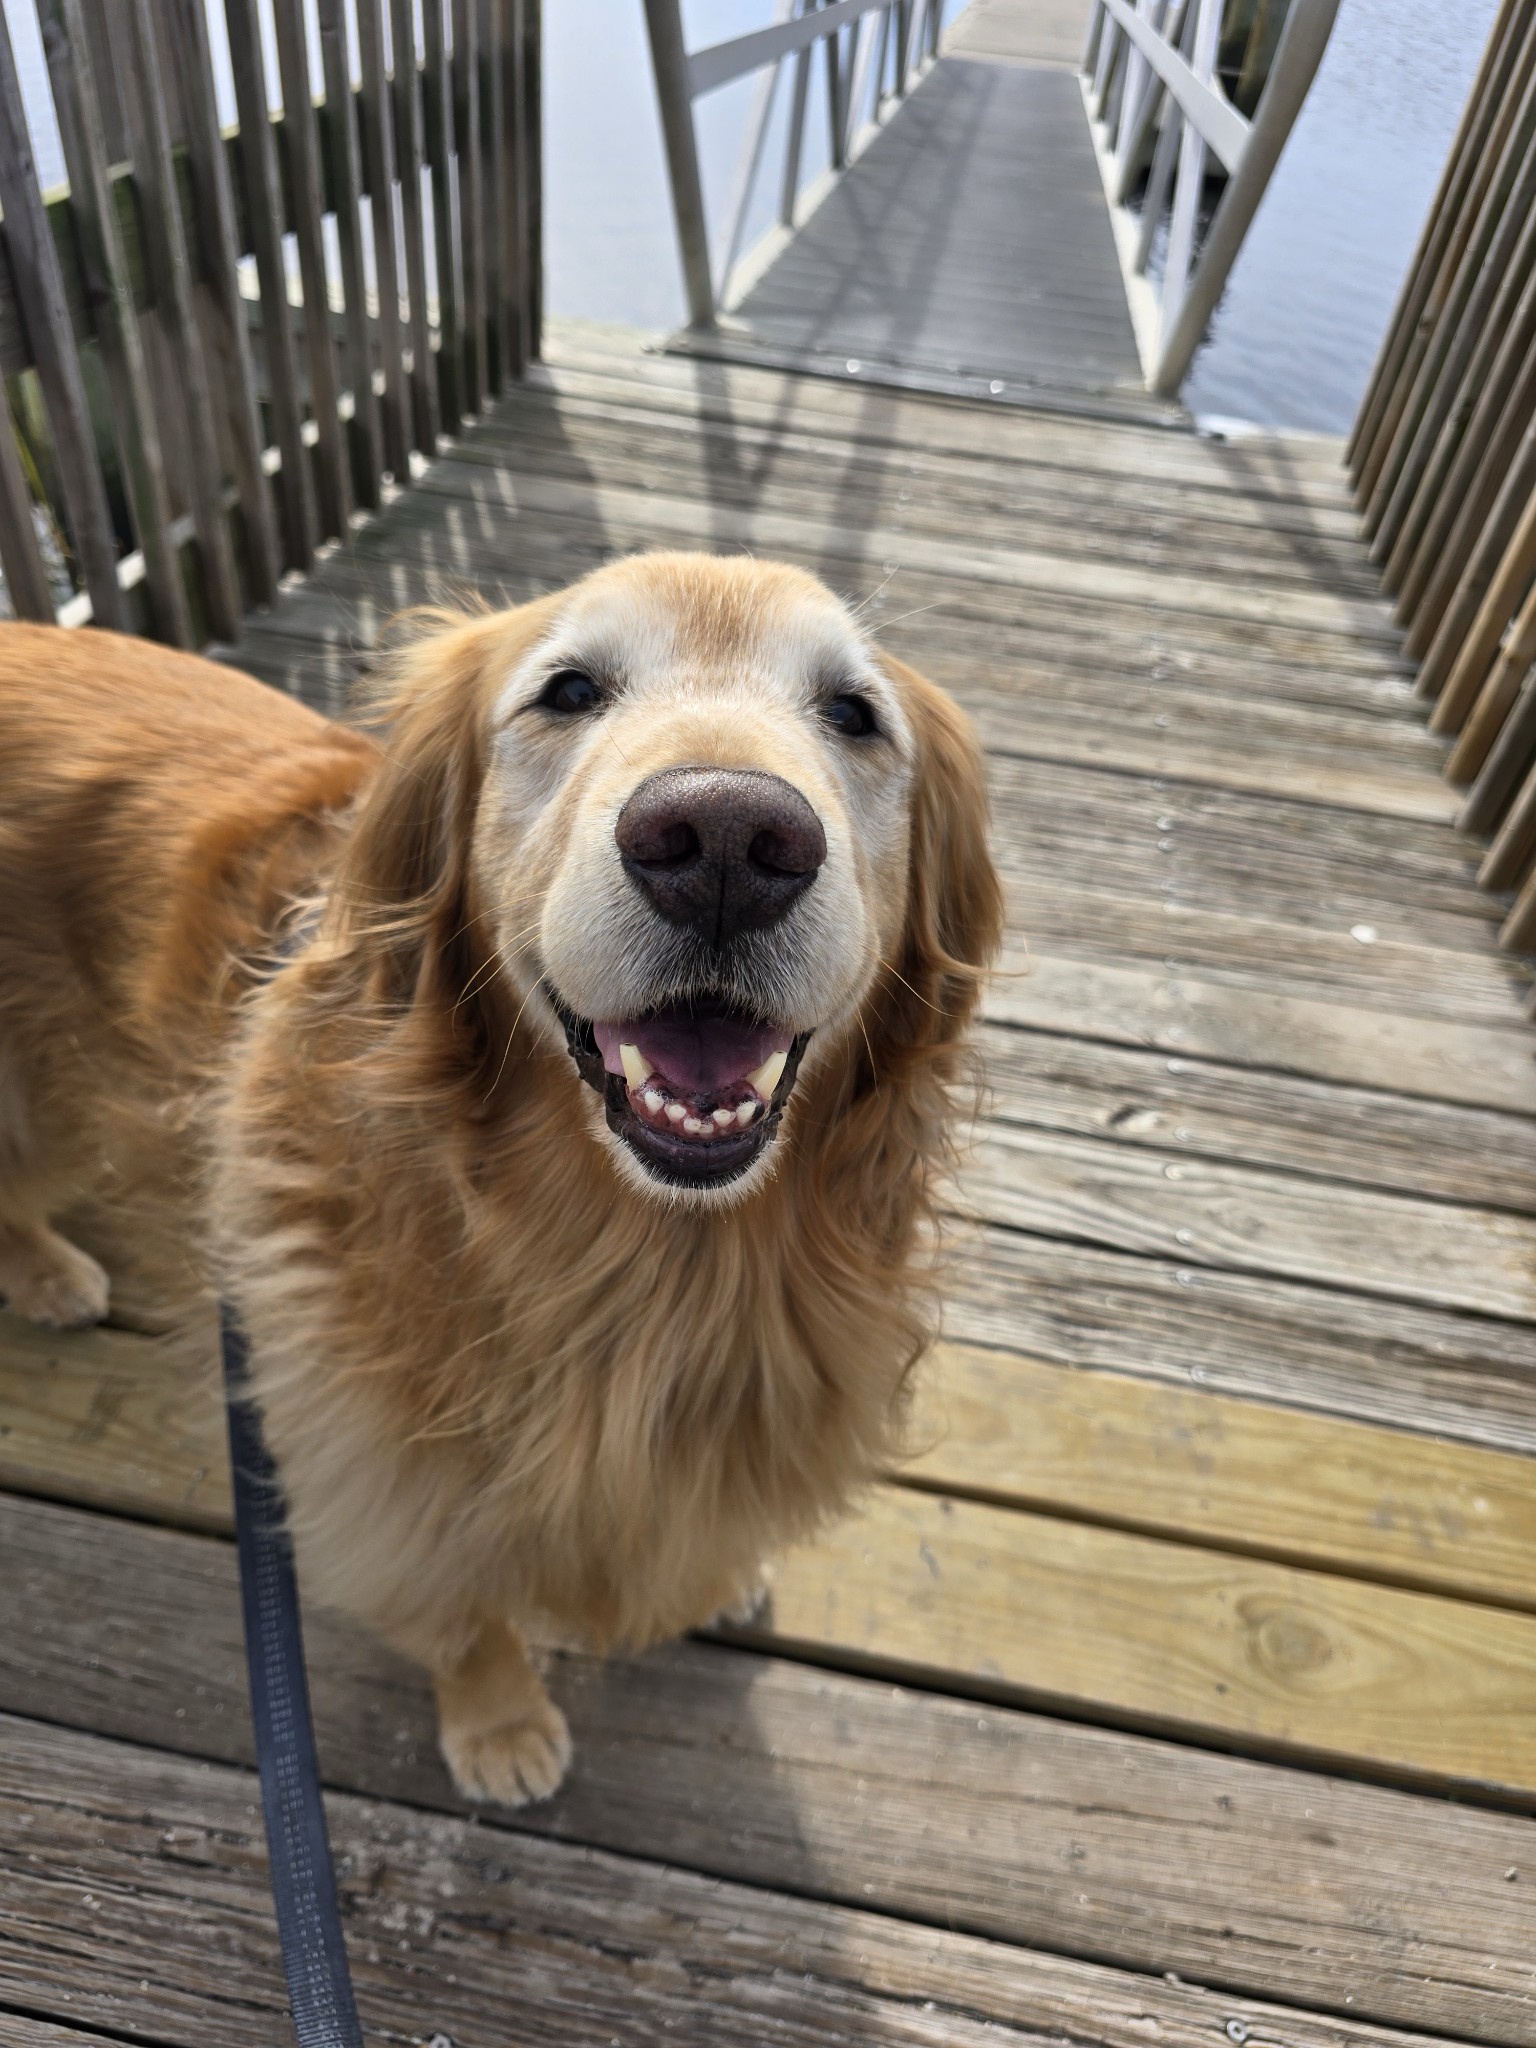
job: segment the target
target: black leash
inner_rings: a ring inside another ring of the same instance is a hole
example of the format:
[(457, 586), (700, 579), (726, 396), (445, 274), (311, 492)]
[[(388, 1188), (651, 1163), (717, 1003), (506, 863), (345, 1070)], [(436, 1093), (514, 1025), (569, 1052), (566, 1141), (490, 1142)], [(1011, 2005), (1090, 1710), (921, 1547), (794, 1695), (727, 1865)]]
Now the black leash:
[(250, 1693), (272, 1888), (294, 2032), (300, 2048), (363, 2048), (339, 1915), (312, 1724), (292, 1549), (285, 1527), (282, 1497), (247, 1380), (248, 1340), (231, 1308), (221, 1305), (220, 1328)]

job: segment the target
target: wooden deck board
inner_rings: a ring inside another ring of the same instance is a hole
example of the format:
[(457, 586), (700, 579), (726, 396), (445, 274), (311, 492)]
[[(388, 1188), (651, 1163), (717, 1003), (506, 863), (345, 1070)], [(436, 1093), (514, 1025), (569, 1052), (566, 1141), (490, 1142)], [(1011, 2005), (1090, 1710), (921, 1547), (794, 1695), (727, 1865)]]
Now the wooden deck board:
[(1004, 65), (955, 57), (940, 61), (734, 310), (750, 341), (808, 360), (844, 362), (1003, 382), (1013, 397), (1049, 395), (1113, 401), (1128, 413), (1150, 411), (1078, 82), (1056, 65)]
[[(1522, 1014), (1528, 973), (1499, 952), (1387, 611), (1373, 596), (1334, 449), (1306, 438), (1227, 445), (1161, 427), (985, 407), (636, 351), (634, 336), (556, 328), (552, 364), (248, 632), (248, 666), (335, 707), (394, 608), (459, 588), (526, 596), (642, 544), (754, 547), (807, 563), (866, 606), (877, 633), (970, 705), (990, 751), (997, 835), (1013, 904), (1009, 964), (987, 996), (991, 1096), (963, 1191), (979, 1218), (959, 1235), (912, 1467), (817, 1549), (783, 1561), (765, 1629), (609, 1667), (561, 1656), (551, 1674), (579, 1737), (573, 1785), (551, 1808), (466, 1830), (435, 1754), (423, 1685), (350, 1629), (316, 1616), (316, 1696), (367, 2003), (408, 2035), (523, 2041), (593, 2005), (561, 2039), (1209, 2042), (1234, 2018), (1267, 2043), (1536, 2039), (1525, 1817), (1496, 1809), (1536, 1803), (1528, 1708), (1536, 1654), (1536, 1040)], [(0, 1322), (0, 1550), (0, 1711), (15, 1715), (0, 1884), (23, 1932), (0, 1962), (0, 2026), (147, 2036), (185, 2047), (272, 2038), (276, 1977), (254, 1822), (213, 1377), (127, 1329), (51, 1339)], [(25, 1818), (54, 1868), (11, 1856)], [(129, 1972), (149, 1925), (158, 1975)]]
[[(1401, 2027), (1428, 2026), (1502, 2044), (1528, 2039), (1536, 1974), (1525, 1940), (1530, 1822), (1516, 1817), (902, 1688), (710, 1643), (688, 1643), (613, 1664), (562, 1654), (549, 1674), (577, 1737), (572, 1781), (557, 1803), (497, 1818), (518, 1831), (669, 1862), (724, 1877), (1161, 1976), (1165, 1971)], [(16, 1569), (0, 1582), (0, 1712), (72, 1725), (227, 1765), (251, 1760), (234, 1562), (228, 1543), (33, 1504), (0, 1502), (0, 1537)], [(314, 1703), (327, 1783), (339, 1790), (440, 1811), (462, 1811), (437, 1755), (427, 1686), (358, 1630), (320, 1613), (309, 1624)], [(197, 1685), (186, 1686), (187, 1635), (199, 1641)], [(132, 1627), (122, 1617), (123, 1575), (138, 1593)], [(1391, 1941), (1362, 1941), (1362, 1929), (1391, 1925)]]

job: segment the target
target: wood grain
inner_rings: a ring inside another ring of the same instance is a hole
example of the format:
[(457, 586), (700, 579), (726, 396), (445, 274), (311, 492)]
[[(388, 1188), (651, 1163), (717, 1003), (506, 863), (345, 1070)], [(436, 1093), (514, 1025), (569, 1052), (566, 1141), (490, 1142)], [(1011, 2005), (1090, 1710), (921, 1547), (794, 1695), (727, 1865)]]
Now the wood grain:
[[(1359, 1768), (1536, 1799), (1536, 1731), (1517, 1703), (1536, 1678), (1536, 1619), (1073, 1522), (887, 1487), (877, 1490), (858, 1517), (778, 1565), (769, 1621), (747, 1639), (821, 1657), (847, 1669), (874, 1668), (994, 1698), (1081, 1709), (1143, 1727), (1215, 1736), (1232, 1745), (1353, 1762)], [(165, 1376), (109, 1377), (93, 1398), (89, 1367), (38, 1374), (13, 1364), (0, 1385), (0, 1414), (20, 1392), (27, 1435), (6, 1437), (6, 1483), (31, 1492), (129, 1507), (139, 1488), (139, 1512), (225, 1519), (223, 1472), (213, 1465), (212, 1404), (194, 1403), (184, 1419)], [(113, 1467), (110, 1444), (117, 1426), (137, 1452), (128, 1477)], [(99, 1426), (104, 1407), (125, 1419)]]
[[(978, 1035), (985, 1066), (988, 1115), (1007, 1122), (1172, 1153), (1221, 1158), (1477, 1205), (1496, 1193), (1502, 1206), (1536, 1212), (1536, 1122), (1529, 1118), (1184, 1057), (1050, 1033), (984, 1025)], [(1490, 1190), (1488, 1160), (1500, 1158), (1499, 1187)]]
[(1228, 1272), (981, 1226), (956, 1239), (944, 1312), (950, 1335), (1078, 1366), (1102, 1369), (1522, 1452), (1536, 1452), (1536, 1336), (1528, 1326), (1240, 1273)]
[[(1517, 1012), (1507, 1026), (1465, 1023), (1286, 993), (1282, 976), (1230, 984), (1150, 964), (1081, 959), (1043, 947), (1012, 951), (984, 997), (986, 1014), (999, 1022), (1156, 1049), (1172, 1056), (1190, 1055), (1447, 1102), (1528, 1113), (1536, 1109), (1536, 1044)], [(1169, 913), (1170, 945), (1177, 915)]]
[[(1206, 2048), (1233, 2021), (1249, 2036), (1298, 2048), (1428, 2048), (1425, 2039), (1307, 2013), (860, 1913), (343, 1795), (328, 1800), (361, 2016), (369, 2037), (416, 2042), (449, 2025), (455, 2038), (505, 2048), (539, 2038), (609, 2048), (614, 2039), (715, 2044), (929, 2048), (1033, 2048), (1064, 2035), (1091, 2048), (1130, 2048), (1152, 2037), (1172, 2048)], [(253, 1777), (11, 1719), (0, 1745), (0, 1841), (30, 1843), (0, 1864), (0, 1902), (9, 1935), (0, 1955), (0, 1998), (31, 2011), (197, 2048), (269, 2048), (285, 2005), (265, 1884)]]
[(1282, 1276), (1343, 1289), (1536, 1323), (1536, 1219), (1490, 1208), (1438, 1203), (1227, 1163), (991, 1123), (978, 1130), (961, 1178), (961, 1204), (967, 1211), (1022, 1230), (1207, 1266)]
[[(1351, 2012), (1357, 2019), (1447, 2029), (1498, 2042), (1523, 2040), (1536, 1990), (1522, 1889), (1530, 1825), (1523, 1819), (923, 1693), (697, 1641), (606, 1664), (570, 1654), (554, 1658), (548, 1676), (576, 1734), (576, 1764), (557, 1801), (503, 1818), (521, 1830), (999, 1939)], [(251, 1761), (235, 1565), (229, 1544), (32, 1503), (0, 1501), (0, 1709), (226, 1764)], [(434, 1712), (424, 1681), (351, 1626), (312, 1612), (306, 1630), (321, 1751), (331, 1786), (438, 1811), (463, 1810), (436, 1755)], [(187, 1642), (197, 1643), (197, 1682), (187, 1685)]]
[(1220, 1548), (1536, 1611), (1536, 1464), (1522, 1458), (1099, 1371), (1074, 1370), (1004, 1351), (948, 1344), (938, 1346), (921, 1371), (913, 1437), (920, 1449), (900, 1474), (940, 1490), (1153, 1533), (1173, 1534)]

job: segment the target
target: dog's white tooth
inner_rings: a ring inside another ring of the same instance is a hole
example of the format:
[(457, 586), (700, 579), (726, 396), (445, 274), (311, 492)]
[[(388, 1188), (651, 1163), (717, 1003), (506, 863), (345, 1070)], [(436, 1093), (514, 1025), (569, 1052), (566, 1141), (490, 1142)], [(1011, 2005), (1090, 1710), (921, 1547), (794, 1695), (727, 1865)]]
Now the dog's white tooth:
[(753, 1100), (748, 1099), (739, 1104), (734, 1113), (735, 1120), (739, 1126), (744, 1127), (751, 1122), (757, 1112), (758, 1104)]
[(713, 1120), (719, 1128), (724, 1128), (735, 1120), (735, 1110), (718, 1106), (712, 1113)]
[(655, 1115), (661, 1112), (665, 1099), (660, 1092), (653, 1089), (648, 1089), (644, 1092), (643, 1099), (645, 1107), (650, 1114)]
[(682, 1123), (687, 1115), (684, 1105), (676, 1102), (669, 1102), (666, 1106), (666, 1115), (674, 1123)]
[(698, 1135), (705, 1130), (706, 1126), (703, 1120), (691, 1115), (685, 1115), (683, 1126), (684, 1131), (691, 1135)]
[(770, 1101), (784, 1072), (787, 1062), (787, 1052), (777, 1050), (756, 1070), (746, 1077), (748, 1083), (766, 1101)]
[(635, 1089), (641, 1088), (654, 1072), (654, 1068), (635, 1045), (621, 1043), (619, 1050), (622, 1068), (629, 1086)]

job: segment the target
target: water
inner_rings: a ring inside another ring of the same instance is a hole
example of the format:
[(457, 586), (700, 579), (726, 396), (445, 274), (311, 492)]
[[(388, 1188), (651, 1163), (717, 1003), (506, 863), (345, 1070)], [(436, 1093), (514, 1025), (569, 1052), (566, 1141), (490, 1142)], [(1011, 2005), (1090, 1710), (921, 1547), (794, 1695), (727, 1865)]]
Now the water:
[(1344, 0), (1322, 65), (1234, 270), (1210, 337), (1197, 358), (1183, 393), (1192, 409), (1275, 425), (1343, 432), (1350, 426), (1444, 164), (1495, 12), (1497, 0)]
[[(1195, 411), (1283, 426), (1342, 432), (1349, 426), (1442, 168), (1497, 0), (1344, 0), (1330, 46), (1184, 391)], [(547, 303), (557, 313), (665, 330), (682, 322), (683, 298), (640, 0), (545, 0), (546, 93)], [(699, 103), (698, 128), (707, 200), (717, 228), (724, 216), (752, 82), (743, 80)], [(45, 185), (64, 176), (31, 0), (4, 0), (22, 73), (35, 149)], [(772, 0), (685, 0), (685, 24), (691, 49), (762, 25), (772, 18)], [(819, 105), (809, 108), (807, 170), (826, 130)], [(760, 226), (771, 200), (765, 178), (752, 226)], [(233, 99), (223, 74), (220, 100)]]
[[(1330, 46), (1184, 391), (1193, 410), (1278, 426), (1343, 432), (1353, 417), (1439, 176), (1495, 10), (1495, 0), (1343, 0)], [(639, 0), (546, 0), (549, 304), (554, 312), (668, 329), (681, 322), (684, 308)], [(699, 135), (707, 199), (717, 220), (730, 187), (747, 87), (737, 85), (700, 104)], [(762, 24), (772, 13), (765, 0), (695, 0), (685, 11), (691, 49)]]

